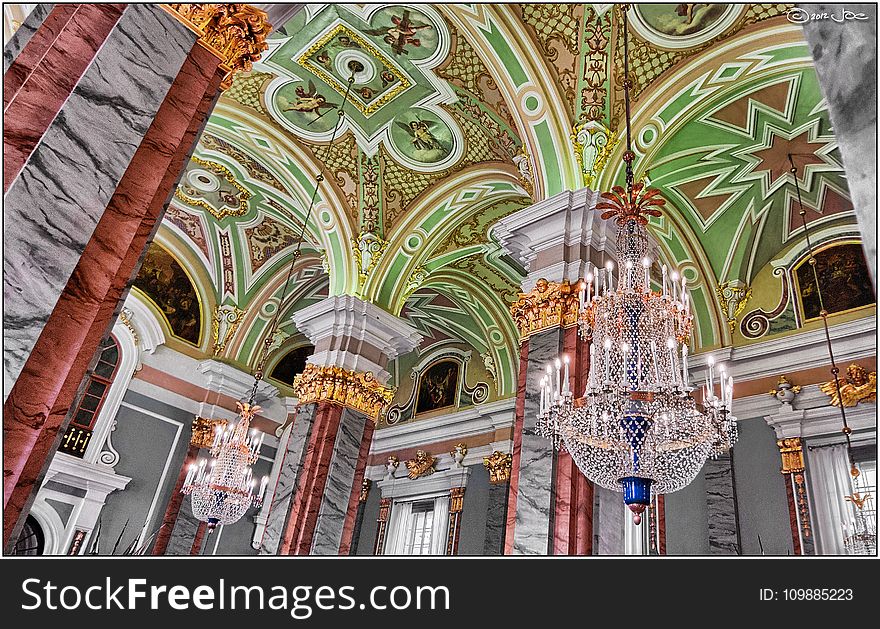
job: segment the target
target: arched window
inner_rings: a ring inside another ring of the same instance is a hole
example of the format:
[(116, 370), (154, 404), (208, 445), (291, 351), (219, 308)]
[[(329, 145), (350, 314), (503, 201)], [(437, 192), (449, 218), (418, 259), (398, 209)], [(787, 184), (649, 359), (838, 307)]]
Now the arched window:
[(96, 421), (117, 370), (120, 353), (119, 346), (115, 338), (111, 335), (101, 346), (99, 359), (93, 372), (90, 376), (82, 396), (79, 400), (67, 431), (62, 439), (59, 450), (68, 454), (83, 458)]
[(45, 544), (45, 537), (41, 526), (33, 516), (29, 515), (26, 520), (17, 541), (14, 546), (11, 554), (21, 556), (35, 556), (44, 554)]

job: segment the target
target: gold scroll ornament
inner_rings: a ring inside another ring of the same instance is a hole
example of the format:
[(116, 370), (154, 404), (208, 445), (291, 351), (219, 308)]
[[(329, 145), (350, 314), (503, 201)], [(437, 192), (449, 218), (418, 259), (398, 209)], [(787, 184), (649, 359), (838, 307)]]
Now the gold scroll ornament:
[(307, 362), (305, 370), (294, 378), (292, 387), (300, 403), (313, 403), (323, 401), (347, 407), (364, 413), (375, 421), (385, 413), (393, 398), (393, 389), (382, 385), (376, 380), (371, 372), (356, 372), (333, 366), (318, 366)]
[(417, 450), (415, 457), (405, 462), (407, 468), (409, 472), (408, 477), (414, 480), (420, 477), (430, 475), (435, 471), (434, 467), (436, 462), (436, 458), (430, 455), (425, 450)]
[(258, 61), (262, 52), (268, 48), (265, 40), (271, 29), (265, 12), (249, 5), (236, 3), (216, 4), (190, 4), (174, 3), (161, 5), (166, 10), (199, 36), (199, 43), (222, 61), (219, 67), (226, 72), (221, 84), (221, 89), (226, 89), (231, 86), (233, 77), (237, 72), (251, 70), (253, 62)]
[(579, 304), (577, 284), (573, 285), (566, 279), (561, 283), (549, 281), (543, 278), (538, 280), (533, 290), (527, 293), (520, 293), (519, 299), (509, 308), (519, 330), (520, 335), (523, 339), (533, 333), (556, 326), (570, 326), (577, 322), (579, 311)]

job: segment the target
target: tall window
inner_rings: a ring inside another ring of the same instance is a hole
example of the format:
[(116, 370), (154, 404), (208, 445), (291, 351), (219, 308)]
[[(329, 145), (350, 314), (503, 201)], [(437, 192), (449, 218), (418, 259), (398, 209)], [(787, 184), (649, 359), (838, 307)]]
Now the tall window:
[(112, 335), (102, 344), (98, 362), (86, 386), (84, 393), (79, 401), (67, 431), (62, 439), (59, 450), (77, 457), (83, 457), (97, 419), (117, 370), (119, 359), (119, 347), (115, 339)]
[(412, 515), (406, 535), (406, 543), (402, 554), (409, 555), (431, 555), (431, 551), (434, 522), (434, 500), (414, 503), (412, 509)]

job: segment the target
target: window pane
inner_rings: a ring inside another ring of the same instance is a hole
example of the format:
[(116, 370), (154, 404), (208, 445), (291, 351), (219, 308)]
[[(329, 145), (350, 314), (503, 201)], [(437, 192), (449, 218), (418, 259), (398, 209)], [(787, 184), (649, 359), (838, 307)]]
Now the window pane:
[(105, 349), (102, 353), (100, 360), (108, 363), (115, 367), (118, 361), (118, 346), (114, 343)]
[(105, 362), (102, 359), (97, 365), (94, 372), (96, 375), (109, 380), (112, 376), (115, 369), (115, 365)]
[(99, 398), (103, 397), (107, 385), (96, 380), (92, 380), (89, 384), (86, 391), (86, 395), (91, 395)]
[(81, 426), (90, 427), (93, 417), (93, 413), (83, 409), (80, 409), (77, 413), (73, 420), (73, 422)]
[(79, 408), (95, 412), (98, 407), (102, 398), (92, 396), (87, 394), (83, 399)]

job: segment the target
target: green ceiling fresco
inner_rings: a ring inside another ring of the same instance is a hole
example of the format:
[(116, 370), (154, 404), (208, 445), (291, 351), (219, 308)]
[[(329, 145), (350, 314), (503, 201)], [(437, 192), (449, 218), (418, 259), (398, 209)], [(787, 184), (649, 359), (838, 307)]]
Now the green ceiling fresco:
[[(451, 344), (472, 352), (484, 375), (493, 364), (494, 396), (514, 394), (518, 339), (507, 307), (517, 294), (522, 272), (487, 235), (496, 220), (543, 198), (585, 185), (603, 190), (622, 180), (621, 19), (612, 5), (546, 4), (307, 5), (286, 25), (276, 25), (267, 53), (221, 96), (170, 205), (159, 234), (189, 250), (181, 262), (199, 268), (190, 274), (209, 303), (244, 310), (240, 325), (219, 358), (252, 367), (276, 307), (298, 235), (305, 226), (304, 252), (281, 308), (286, 318), (273, 360), (303, 340), (287, 315), (328, 295), (354, 294), (408, 319), (426, 334), (425, 353)], [(637, 174), (662, 190), (671, 212), (650, 224), (664, 261), (681, 269), (692, 287), (697, 320), (694, 350), (753, 340), (727, 329), (715, 291), (719, 283), (738, 279), (756, 288), (741, 318), (760, 309), (772, 312), (784, 288), (774, 270), (787, 251), (800, 251), (803, 235), (792, 209), (792, 180), (785, 163), (788, 150), (796, 152), (808, 218), (829, 242), (844, 236), (854, 238), (847, 188), (833, 134), (801, 31), (781, 16), (789, 5), (660, 5), (636, 6), (630, 14)], [(328, 144), (345, 97), (352, 60), (362, 64), (349, 91), (335, 143)], [(784, 333), (798, 322), (783, 313), (765, 333)], [(323, 176), (310, 217), (305, 216), (319, 172)]]

